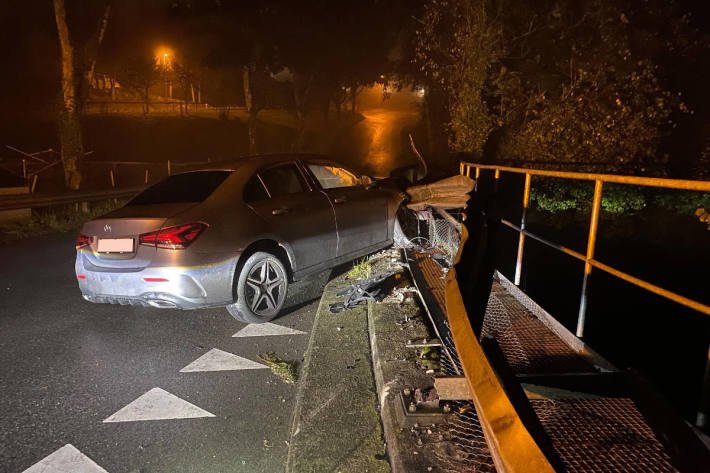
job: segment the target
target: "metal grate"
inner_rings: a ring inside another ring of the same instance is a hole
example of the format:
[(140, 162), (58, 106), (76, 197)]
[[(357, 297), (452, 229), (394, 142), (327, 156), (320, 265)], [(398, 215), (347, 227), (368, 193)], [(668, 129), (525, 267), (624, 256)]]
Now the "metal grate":
[[(471, 402), (458, 401), (452, 403), (452, 415), (448, 423), (437, 427), (441, 432), (444, 440), (434, 445), (433, 451), (438, 461), (437, 470), (449, 473), (488, 472), (496, 472), (478, 417)], [(445, 315), (444, 294), (444, 269), (426, 253), (407, 251), (407, 257), (415, 263), (410, 266), (416, 285), (427, 285), (422, 295), (433, 324), (442, 342), (444, 355), (441, 359), (441, 370), (447, 376), (459, 376), (463, 373)]]
[(432, 321), (442, 342), (445, 355), (441, 361), (442, 371), (448, 376), (458, 376), (464, 374), (459, 360), (445, 315), (445, 273), (443, 268), (431, 258), (428, 253), (412, 252), (413, 256), (418, 268), (421, 272), (427, 288), (427, 292), (431, 294), (435, 300), (436, 307), (428, 307), (433, 319)]
[(534, 399), (530, 401), (544, 428), (569, 472), (592, 473), (604, 471), (649, 473), (662, 472), (676, 472), (669, 457), (649, 426), (645, 422), (632, 400), (625, 398), (598, 398), (594, 399)]
[[(496, 471), (482, 430), (474, 408), (467, 402), (456, 402), (451, 405), (455, 412), (451, 417), (448, 424), (443, 424), (438, 427), (444, 430), (443, 438), (448, 441), (441, 442), (433, 448), (434, 455), (439, 462), (437, 471), (453, 473), (483, 472), (487, 473)], [(465, 413), (458, 413), (461, 408), (465, 409)]]
[(482, 336), (496, 339), (514, 373), (519, 374), (542, 374), (584, 372), (595, 372), (594, 366), (576, 352), (553, 332), (535, 315), (527, 309), (498, 283), (494, 281), (483, 324)]
[[(605, 397), (575, 398), (557, 399), (530, 399), (530, 403), (568, 472), (676, 472), (669, 456), (631, 399)], [(594, 366), (575, 351), (539, 318), (512, 295), (499, 283), (494, 281), (484, 320), (482, 335), (496, 339), (508, 363), (516, 374), (547, 374), (596, 372)], [(441, 443), (441, 448), (435, 452), (440, 462), (439, 468), (445, 472), (483, 471), (495, 471), (476, 412), (471, 403), (457, 402), (453, 406), (457, 413), (447, 427), (450, 441)], [(445, 276), (447, 269), (430, 256), (440, 248), (430, 248), (407, 252), (414, 278), (421, 290), (422, 296), (448, 356), (441, 357), (442, 372), (448, 376), (459, 376), (462, 372), (445, 313)], [(430, 237), (433, 242), (451, 240), (442, 228), (450, 223), (443, 219), (430, 225)], [(467, 411), (459, 414), (458, 409), (466, 406)], [(445, 247), (439, 251), (450, 255)]]
[[(433, 213), (428, 220), (428, 232), (431, 245), (435, 248), (441, 251), (447, 256), (448, 264), (451, 265), (460, 245), (460, 235), (458, 230), (448, 221), (441, 216)], [(451, 216), (460, 221), (460, 215), (456, 214)]]

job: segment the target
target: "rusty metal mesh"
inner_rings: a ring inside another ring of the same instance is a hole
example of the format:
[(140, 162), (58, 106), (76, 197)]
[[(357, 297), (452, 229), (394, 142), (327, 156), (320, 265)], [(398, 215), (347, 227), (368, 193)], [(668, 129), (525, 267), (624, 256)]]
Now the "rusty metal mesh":
[(514, 373), (519, 374), (542, 374), (584, 372), (595, 372), (594, 367), (561, 339), (534, 314), (527, 309), (498, 283), (494, 281), (483, 324), (482, 336), (496, 339)]
[[(442, 252), (447, 256), (447, 262), (449, 266), (452, 264), (453, 260), (457, 253), (460, 243), (460, 233), (451, 223), (434, 212), (428, 220), (428, 232), (431, 245)], [(460, 219), (460, 214), (454, 213), (451, 215), (456, 219)]]
[[(478, 417), (472, 403), (463, 401), (451, 402), (452, 412), (448, 423), (436, 428), (444, 430), (443, 435), (446, 440), (437, 444), (433, 450), (438, 462), (438, 471), (450, 473), (477, 472), (494, 472), (495, 470)], [(432, 259), (429, 253), (413, 252), (408, 254), (413, 258), (423, 277), (434, 302), (427, 307), (431, 313), (433, 325), (442, 342), (443, 355), (441, 359), (441, 371), (447, 376), (459, 376), (463, 374), (448, 324), (444, 315), (444, 278), (446, 269)]]
[[(667, 453), (632, 401), (626, 398), (600, 398), (576, 399), (531, 399), (530, 403), (568, 472), (676, 472)], [(495, 338), (514, 372), (518, 374), (546, 374), (594, 371), (594, 367), (563, 341), (556, 333), (497, 282), (494, 281), (484, 320), (482, 335)], [(432, 217), (429, 226), (429, 237), (435, 246), (419, 252), (411, 253), (424, 278), (431, 296), (429, 309), (446, 354), (441, 358), (441, 369), (445, 376), (459, 376), (463, 373), (445, 315), (444, 280), (448, 267), (431, 258), (431, 254), (438, 251), (450, 257), (449, 266), (456, 252), (451, 250), (454, 241), (458, 249), (458, 241), (450, 231), (454, 228), (448, 221)], [(450, 441), (441, 443), (442, 447), (434, 451), (440, 461), (439, 470), (447, 472), (491, 472), (495, 470), (475, 409), (470, 402), (456, 402), (452, 405), (455, 414), (447, 427)]]
[[(455, 413), (451, 415), (448, 423), (437, 426), (439, 431), (444, 431), (443, 437), (447, 441), (440, 442), (433, 448), (433, 452), (438, 461), (437, 470), (448, 473), (481, 472), (487, 473), (496, 471), (479, 421), (474, 408), (469, 402), (457, 402), (451, 403)], [(462, 408), (465, 412), (459, 412)]]
[(544, 428), (569, 472), (594, 473), (603, 471), (648, 473), (663, 472), (676, 472), (667, 453), (630, 398), (595, 398), (591, 399), (534, 399), (530, 401)]

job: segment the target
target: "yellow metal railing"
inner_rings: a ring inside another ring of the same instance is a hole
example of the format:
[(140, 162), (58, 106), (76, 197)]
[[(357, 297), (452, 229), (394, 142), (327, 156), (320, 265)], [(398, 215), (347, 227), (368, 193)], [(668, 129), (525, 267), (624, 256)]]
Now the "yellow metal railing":
[[(584, 335), (589, 279), (593, 267), (649, 291), (702, 313), (710, 316), (710, 306), (681, 295), (619, 270), (599, 261), (594, 258), (604, 182), (670, 189), (710, 192), (710, 181), (670, 179), (619, 175), (541, 170), (460, 162), (460, 173), (470, 177), (473, 169), (475, 178), (480, 177), (481, 170), (494, 170), (494, 178), (497, 184), (502, 172), (525, 175), (525, 179), (520, 226), (505, 219), (500, 222), (520, 233), (519, 238), (514, 281), (516, 285), (520, 285), (525, 242), (526, 236), (573, 257), (585, 263), (576, 333), (581, 339)], [(586, 255), (534, 234), (526, 229), (526, 221), (530, 198), (531, 180), (532, 176), (591, 181), (595, 182), (595, 187), (588, 236)], [(698, 414), (697, 424), (703, 426), (707, 421), (708, 412), (703, 412), (707, 406), (701, 406), (701, 410)], [(710, 390), (710, 375), (706, 374), (705, 389)], [(708, 357), (708, 368), (705, 373), (710, 373), (710, 351)], [(705, 394), (704, 399), (710, 397)]]

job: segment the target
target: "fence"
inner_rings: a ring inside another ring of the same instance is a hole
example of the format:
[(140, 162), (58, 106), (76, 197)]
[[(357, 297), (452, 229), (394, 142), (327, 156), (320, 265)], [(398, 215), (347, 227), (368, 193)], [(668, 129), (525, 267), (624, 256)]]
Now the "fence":
[(232, 113), (243, 112), (247, 109), (242, 106), (214, 106), (203, 103), (195, 103), (178, 100), (151, 100), (146, 103), (145, 101), (122, 101), (110, 100), (103, 101), (94, 100), (84, 103), (82, 113), (89, 115), (133, 115), (137, 116), (158, 115), (189, 115), (223, 117), (227, 117)]
[(133, 188), (115, 189), (104, 191), (82, 192), (76, 192), (52, 195), (23, 194), (4, 196), (0, 196), (0, 211), (43, 207), (101, 200), (126, 198), (133, 196), (145, 188), (143, 187), (131, 187)]
[[(86, 159), (93, 155), (93, 151), (84, 153), (84, 159), (80, 160), (79, 165), (83, 173), (88, 175), (86, 181), (94, 184), (98, 187), (104, 186), (114, 188), (120, 187), (118, 168), (125, 167), (132, 169), (124, 179), (129, 187), (135, 187), (141, 184), (145, 185), (163, 178), (188, 166), (208, 164), (211, 160), (195, 162), (173, 162), (169, 160), (162, 162), (132, 161), (102, 161)], [(57, 188), (56, 184), (60, 185), (58, 192), (63, 186), (63, 173), (59, 153), (52, 149), (35, 152), (27, 152), (6, 144), (6, 148), (14, 152), (14, 156), (9, 160), (4, 158), (0, 163), (3, 169), (18, 177), (23, 178), (31, 193), (35, 192), (40, 176), (44, 175), (43, 181), (56, 181), (52, 187)]]
[[(595, 250), (604, 183), (610, 183), (671, 189), (710, 192), (710, 181), (684, 180), (604, 174), (556, 171), (548, 170), (541, 170), (460, 162), (460, 173), (470, 177), (473, 169), (476, 180), (480, 177), (482, 170), (493, 171), (496, 186), (502, 172), (525, 175), (521, 220), (519, 226), (503, 218), (503, 224), (519, 233), (516, 266), (514, 280), (515, 285), (520, 285), (526, 236), (584, 262), (584, 269), (576, 331), (576, 335), (582, 339), (584, 333), (588, 296), (589, 278), (594, 267), (634, 285), (710, 316), (710, 306), (668, 290), (615, 268), (595, 259)], [(526, 219), (530, 201), (531, 180), (533, 176), (573, 180), (593, 181), (595, 186), (588, 233), (586, 255), (537, 235), (526, 229)], [(705, 426), (708, 421), (710, 398), (710, 351), (709, 349), (704, 382), (704, 393), (696, 422), (697, 426)]]

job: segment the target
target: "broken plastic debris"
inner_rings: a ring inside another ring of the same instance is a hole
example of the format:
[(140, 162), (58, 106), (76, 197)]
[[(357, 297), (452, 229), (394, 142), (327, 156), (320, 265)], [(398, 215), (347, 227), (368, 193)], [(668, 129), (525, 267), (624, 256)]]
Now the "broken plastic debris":
[(331, 304), (330, 309), (331, 313), (338, 313), (353, 308), (362, 302), (367, 301), (381, 301), (392, 289), (398, 282), (400, 275), (393, 271), (380, 274), (361, 281), (354, 283), (338, 292), (336, 296), (344, 297), (344, 301)]

